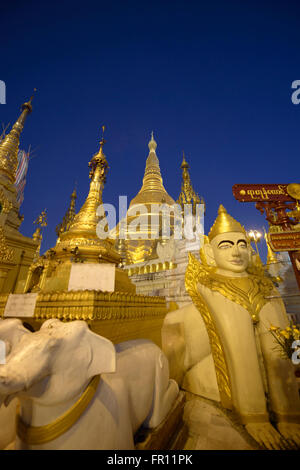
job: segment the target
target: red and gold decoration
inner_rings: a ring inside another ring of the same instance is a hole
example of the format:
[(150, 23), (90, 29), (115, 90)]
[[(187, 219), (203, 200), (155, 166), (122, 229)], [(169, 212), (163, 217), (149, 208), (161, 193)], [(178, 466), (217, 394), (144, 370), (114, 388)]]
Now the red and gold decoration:
[(299, 204), (300, 198), (300, 184), (295, 183), (291, 184), (235, 184), (232, 189), (234, 197), (241, 202), (255, 202), (255, 206), (261, 213), (266, 215), (266, 219), (270, 225), (278, 228), (278, 232), (269, 233), (268, 240), (271, 247), (274, 251), (288, 251), (295, 274), (299, 289), (300, 289), (300, 231), (298, 227), (300, 220), (300, 208)]

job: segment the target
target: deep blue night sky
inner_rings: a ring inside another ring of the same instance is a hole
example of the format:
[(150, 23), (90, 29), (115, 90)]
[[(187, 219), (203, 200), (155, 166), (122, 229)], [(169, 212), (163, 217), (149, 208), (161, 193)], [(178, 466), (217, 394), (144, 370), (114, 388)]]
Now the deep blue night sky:
[(300, 131), (300, 106), (291, 102), (292, 82), (300, 78), (300, 4), (298, 0), (270, 1), (173, 1), (70, 1), (48, 2), (12, 0), (1, 5), (1, 35), (2, 39), (0, 79), (5, 81), (7, 89), (7, 105), (0, 105), (0, 123), (13, 123), (19, 115), (20, 105), (29, 98), (35, 86), (38, 90), (33, 103), (34, 109), (27, 122), (22, 135), (21, 147), (26, 149), (31, 145), (35, 156), (30, 163), (24, 202), (20, 211), (26, 216), (20, 231), (30, 237), (34, 230), (33, 221), (45, 207), (48, 212), (48, 226), (44, 231), (43, 251), (56, 244), (55, 227), (65, 214), (76, 179), (78, 183), (77, 211), (89, 193), (88, 162), (98, 149), (102, 124), (107, 126), (105, 151), (110, 167), (106, 186), (103, 195), (104, 202), (117, 203), (119, 195), (127, 195), (129, 202), (141, 188), (151, 130), (158, 144), (157, 151), (166, 190), (176, 200), (180, 191), (182, 149), (190, 165), (192, 181), (197, 192), (204, 197), (207, 207), (205, 223), (207, 232), (215, 218), (220, 203), (247, 228), (261, 229), (267, 223), (252, 204), (241, 204), (234, 199), (231, 188), (234, 183), (282, 183), (299, 182)]

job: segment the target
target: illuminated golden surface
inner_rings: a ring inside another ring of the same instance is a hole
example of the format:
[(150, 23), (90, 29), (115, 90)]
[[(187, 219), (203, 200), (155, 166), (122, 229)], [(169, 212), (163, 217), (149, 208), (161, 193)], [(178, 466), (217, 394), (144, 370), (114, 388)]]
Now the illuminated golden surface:
[[(133, 339), (146, 338), (152, 340), (161, 348), (161, 328), (167, 309), (165, 298), (140, 295), (126, 292), (116, 292), (110, 293), (98, 291), (87, 290), (83, 291), (72, 291), (41, 293), (38, 294), (35, 310), (33, 318), (23, 318), (22, 320), (32, 325), (36, 331), (44, 321), (51, 318), (57, 318), (63, 321), (82, 320), (87, 321), (92, 330), (116, 343)], [(3, 317), (8, 294), (0, 294), (0, 318)]]
[[(137, 195), (131, 200), (127, 214), (127, 228), (122, 229), (122, 221), (111, 231), (118, 239), (120, 232), (124, 231), (126, 254), (126, 264), (133, 264), (140, 263), (153, 258), (157, 258), (155, 247), (162, 234), (162, 216), (161, 211), (157, 219), (156, 223), (151, 222), (151, 216), (155, 216), (151, 209), (163, 204), (170, 206), (175, 205), (175, 201), (168, 194), (163, 185), (163, 181), (160, 170), (159, 161), (156, 152), (157, 145), (152, 133), (150, 141), (148, 145), (149, 149), (143, 181), (142, 187)], [(174, 219), (177, 217), (171, 211), (170, 218), (170, 234), (174, 229)], [(141, 223), (131, 229), (133, 223), (139, 220)], [(139, 205), (145, 206), (139, 211)], [(144, 239), (138, 238), (144, 234)]]
[(216, 235), (231, 232), (241, 232), (246, 234), (244, 227), (237, 221), (233, 217), (229, 215), (223, 205), (219, 205), (218, 215), (208, 235), (210, 242)]

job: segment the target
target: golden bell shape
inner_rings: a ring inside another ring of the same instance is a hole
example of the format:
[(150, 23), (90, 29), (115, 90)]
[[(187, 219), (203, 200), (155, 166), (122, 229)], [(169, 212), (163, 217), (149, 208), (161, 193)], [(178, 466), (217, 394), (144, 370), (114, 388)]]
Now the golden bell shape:
[(208, 235), (209, 241), (211, 241), (216, 236), (220, 234), (231, 232), (240, 232), (246, 235), (246, 232), (243, 226), (231, 216), (227, 212), (223, 205), (220, 205), (218, 211), (218, 215)]

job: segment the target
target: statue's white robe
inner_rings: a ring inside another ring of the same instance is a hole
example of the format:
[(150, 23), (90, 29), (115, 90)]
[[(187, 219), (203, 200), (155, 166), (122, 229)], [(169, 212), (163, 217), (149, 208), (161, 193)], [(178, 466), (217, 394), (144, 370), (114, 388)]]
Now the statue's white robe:
[[(276, 342), (269, 330), (270, 325), (275, 325), (284, 328), (289, 325), (288, 319), (281, 299), (272, 299), (259, 311), (259, 323), (254, 326), (249, 312), (242, 306), (228, 299), (218, 292), (212, 291), (206, 287), (199, 284), (198, 289), (208, 306), (213, 317), (223, 346), (232, 389), (232, 399), (234, 407), (246, 422), (251, 416), (255, 421), (261, 417), (262, 421), (267, 414), (266, 397), (265, 393), (269, 392), (270, 402), (270, 408), (279, 415), (289, 415), (292, 420), (297, 417), (300, 421), (300, 403), (297, 383), (295, 378), (293, 365), (289, 360), (283, 359), (275, 349)], [(264, 374), (267, 379), (264, 384)]]

